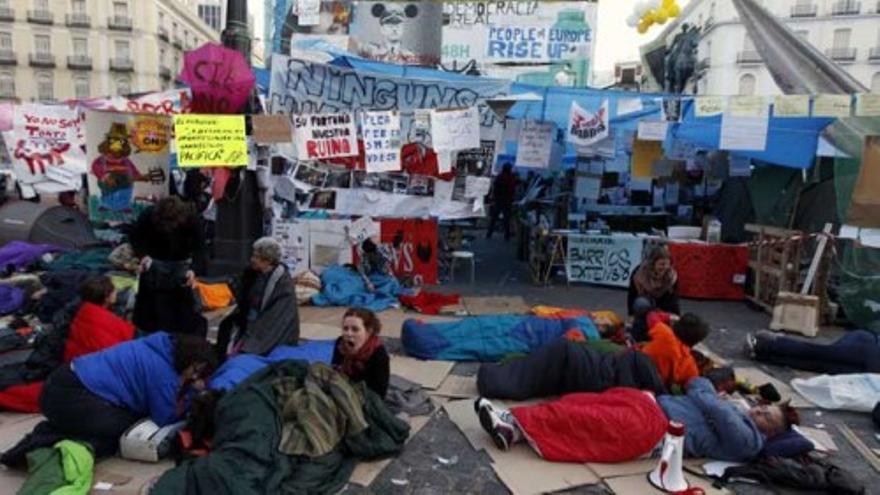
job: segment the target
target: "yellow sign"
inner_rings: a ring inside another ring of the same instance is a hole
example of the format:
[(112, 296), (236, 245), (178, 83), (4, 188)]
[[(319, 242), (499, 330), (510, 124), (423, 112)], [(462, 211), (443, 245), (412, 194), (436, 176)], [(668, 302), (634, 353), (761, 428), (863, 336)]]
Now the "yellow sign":
[(174, 116), (175, 137), (177, 146), (178, 163), (179, 167), (235, 167), (248, 165), (248, 157), (244, 115), (210, 115), (182, 114)]
[(824, 117), (847, 118), (851, 116), (851, 107), (852, 99), (850, 95), (828, 94), (816, 95), (814, 102), (813, 115), (817, 117)]
[(880, 117), (880, 93), (863, 93), (857, 95), (856, 112), (856, 116), (861, 117)]
[(724, 110), (725, 99), (723, 97), (711, 96), (695, 97), (695, 117), (709, 117), (721, 114)]
[(764, 96), (734, 96), (729, 99), (728, 111), (732, 116), (745, 117), (761, 117), (767, 115), (767, 103)]
[(775, 97), (774, 102), (774, 117), (809, 117), (810, 96), (806, 95), (780, 95)]
[(166, 152), (169, 138), (169, 130), (166, 118), (147, 116), (136, 116), (133, 120), (129, 122), (130, 130), (131, 142), (138, 151), (150, 153), (161, 153)]
[(633, 143), (632, 152), (631, 174), (633, 178), (640, 179), (653, 178), (653, 165), (655, 161), (662, 158), (663, 154), (662, 142), (658, 141), (646, 141), (635, 139)]

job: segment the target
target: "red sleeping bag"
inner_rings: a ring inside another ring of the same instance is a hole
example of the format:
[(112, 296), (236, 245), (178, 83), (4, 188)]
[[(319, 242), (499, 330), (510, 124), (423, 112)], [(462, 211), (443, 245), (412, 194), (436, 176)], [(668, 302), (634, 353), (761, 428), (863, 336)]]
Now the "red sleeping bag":
[(564, 396), (558, 400), (531, 406), (516, 407), (511, 410), (532, 445), (544, 459), (556, 462), (578, 462), (615, 463), (631, 461), (649, 453), (661, 442), (667, 430), (668, 420), (653, 397), (644, 392), (628, 388), (613, 388), (601, 393), (577, 393)]
[[(72, 321), (63, 356), (63, 363), (68, 363), (74, 358), (101, 350), (132, 339), (134, 335), (134, 326), (129, 322), (120, 318), (108, 310), (95, 304), (86, 302), (80, 308)], [(39, 412), (39, 397), (42, 390), (43, 382), (34, 382), (11, 386), (0, 392), (0, 410), (6, 410), (30, 413)]]

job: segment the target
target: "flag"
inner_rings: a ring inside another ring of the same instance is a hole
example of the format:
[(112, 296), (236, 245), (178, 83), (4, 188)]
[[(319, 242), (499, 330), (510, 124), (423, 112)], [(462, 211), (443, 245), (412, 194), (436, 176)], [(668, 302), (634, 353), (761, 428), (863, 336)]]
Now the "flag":
[(608, 100), (605, 100), (595, 114), (585, 110), (573, 101), (570, 111), (568, 141), (577, 146), (589, 146), (609, 136), (609, 123)]

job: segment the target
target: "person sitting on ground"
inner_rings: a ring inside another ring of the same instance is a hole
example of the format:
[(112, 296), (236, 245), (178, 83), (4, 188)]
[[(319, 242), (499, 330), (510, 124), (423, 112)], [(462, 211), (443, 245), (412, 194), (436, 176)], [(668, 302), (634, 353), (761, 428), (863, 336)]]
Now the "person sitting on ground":
[(337, 339), (332, 358), (332, 363), (335, 368), (342, 372), (355, 382), (364, 382), (367, 387), (384, 399), (387, 392), (390, 376), (390, 363), (389, 356), (379, 336), (381, 329), (381, 323), (376, 314), (369, 310), (362, 308), (349, 308), (344, 315), (342, 323), (342, 335)]
[(683, 388), (691, 379), (700, 376), (700, 369), (692, 351), (693, 347), (704, 340), (710, 332), (710, 326), (696, 314), (687, 313), (670, 324), (670, 318), (662, 313), (654, 312), (648, 318), (650, 324), (649, 337), (649, 342), (639, 347), (640, 351), (647, 355), (654, 363), (666, 387), (671, 390), (677, 387)]
[[(66, 364), (75, 358), (105, 349), (134, 338), (134, 325), (112, 313), (111, 307), (116, 303), (116, 289), (108, 276), (99, 275), (86, 280), (80, 288), (80, 297), (82, 301), (71, 322), (63, 347), (53, 352), (61, 358), (61, 364)], [(39, 405), (38, 401), (44, 382), (40, 381), (11, 386), (0, 392), (0, 409), (32, 413), (39, 412)]]
[(831, 344), (820, 344), (808, 342), (763, 331), (756, 334), (747, 336), (747, 349), (751, 358), (758, 361), (802, 370), (829, 374), (880, 373), (880, 338), (877, 334), (863, 330), (850, 331)]
[(368, 292), (373, 293), (376, 289), (370, 277), (375, 275), (394, 278), (391, 254), (385, 247), (378, 245), (371, 239), (367, 238), (362, 242), (358, 251), (359, 262), (355, 267), (363, 280)]
[[(678, 281), (677, 273), (672, 266), (671, 256), (665, 247), (656, 247), (649, 252), (647, 257), (632, 274), (628, 294), (627, 305), (629, 316), (637, 316), (637, 306), (659, 310), (675, 315), (681, 314), (677, 285)], [(641, 313), (648, 314), (644, 309)]]
[(476, 400), (475, 406), (481, 425), (500, 449), (507, 450), (514, 444), (525, 439), (542, 457), (559, 462), (624, 462), (648, 455), (661, 444), (669, 420), (685, 426), (684, 454), (688, 457), (708, 458), (732, 462), (745, 462), (760, 456), (767, 440), (787, 432), (798, 420), (796, 411), (787, 404), (777, 406), (759, 405), (744, 411), (718, 396), (709, 380), (697, 378), (688, 383), (688, 393), (684, 396), (662, 396), (656, 399), (646, 392), (617, 388), (600, 393), (582, 393), (567, 395), (555, 401), (503, 410), (483, 398)]
[(33, 431), (0, 457), (0, 462), (8, 466), (23, 466), (28, 452), (43, 447), (49, 447), (65, 438), (90, 444), (97, 458), (113, 455), (118, 449), (120, 436), (129, 428), (143, 418), (148, 417), (160, 427), (180, 421), (187, 407), (189, 391), (204, 389), (204, 383), (216, 368), (216, 355), (208, 342), (198, 337), (162, 332), (156, 332), (146, 337), (122, 343), (108, 349), (74, 359), (70, 364), (57, 369), (46, 381), (39, 403), (46, 420), (38, 424)]
[(280, 244), (274, 238), (264, 237), (254, 242), (249, 267), (245, 269), (241, 279), (240, 287), (236, 294), (237, 310), (222, 322), (218, 337), (217, 350), (222, 360), (227, 355), (243, 353), (266, 355), (279, 345), (297, 345), (300, 331), (298, 311), (294, 284), (287, 268), (281, 261), (282, 251)]

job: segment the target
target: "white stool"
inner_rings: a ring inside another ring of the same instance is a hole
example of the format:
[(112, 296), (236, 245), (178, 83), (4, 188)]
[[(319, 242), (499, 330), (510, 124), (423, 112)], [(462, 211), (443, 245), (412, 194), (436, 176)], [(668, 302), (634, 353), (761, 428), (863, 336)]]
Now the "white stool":
[(450, 265), (450, 281), (454, 283), (454, 276), (457, 260), (468, 261), (470, 264), (471, 280), (471, 284), (474, 284), (475, 274), (475, 264), (474, 253), (469, 251), (452, 251), (452, 259)]

